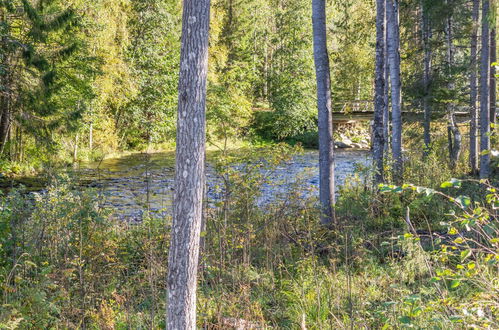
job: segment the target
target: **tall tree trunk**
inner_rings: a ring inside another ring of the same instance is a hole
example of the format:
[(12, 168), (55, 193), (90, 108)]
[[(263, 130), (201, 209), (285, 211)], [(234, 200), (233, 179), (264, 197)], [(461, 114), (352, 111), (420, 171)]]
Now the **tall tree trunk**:
[[(497, 100), (496, 83), (496, 68), (495, 64), (497, 61), (497, 50), (496, 31), (495, 22), (493, 27), (490, 32), (490, 61), (492, 65), (490, 69), (491, 70), (490, 75), (490, 120), (491, 124), (495, 124), (496, 120), (496, 104)], [(493, 130), (494, 126), (491, 126), (491, 130)]]
[(376, 33), (376, 59), (375, 82), (375, 101), (373, 132), (373, 158), (375, 170), (374, 180), (375, 184), (383, 183), (384, 179), (383, 167), (384, 163), (384, 146), (385, 142), (384, 137), (384, 126), (385, 94), (386, 91), (385, 86), (385, 30), (385, 4), (386, 0), (377, 0)]
[(432, 63), (431, 61), (432, 55), (430, 42), (432, 34), (430, 20), (429, 11), (424, 1), (421, 1), (422, 17), (422, 36), (424, 52), (424, 63), (423, 84), (424, 94), (423, 98), (424, 120), (424, 142), (425, 146), (424, 155), (427, 156), (431, 147), (431, 108), (429, 90), (431, 78), (431, 67)]
[(75, 139), (73, 149), (73, 163), (77, 163), (78, 157), (79, 138), (79, 134), (77, 133), (75, 137)]
[(0, 126), (0, 155), (3, 156), (6, 151), (6, 146), (8, 142), (9, 138), (9, 134), (11, 123), (10, 103), (10, 99), (7, 91), (4, 91), (4, 95), (2, 98), (1, 107), (2, 107), (1, 111)]
[(93, 150), (93, 121), (91, 121), (89, 125), (89, 151), (92, 152)]
[(472, 18), (473, 24), (471, 39), (471, 49), (470, 54), (471, 58), (470, 71), (470, 118), (471, 116), (470, 125), (470, 166), (472, 175), (478, 175), (478, 143), (477, 139), (478, 133), (478, 108), (477, 104), (478, 100), (477, 66), (478, 33), (479, 21), (479, 13), (480, 5), (479, 0), (473, 0)]
[[(448, 128), (450, 165), (452, 169), (455, 169), (461, 152), (462, 137), (461, 135), (455, 119), (455, 107), (453, 102), (447, 102)], [(454, 54), (455, 52), (453, 42), (452, 10), (449, 8), (449, 15), (446, 21), (446, 28), (447, 58), (448, 82), (447, 87), (451, 94), (454, 92), (455, 86), (453, 76)], [(452, 5), (452, 1), (446, 0), (446, 3)]]
[(401, 183), (403, 179), (402, 135), (402, 119), (401, 112), (402, 100), (401, 89), (400, 66), (400, 41), (399, 18), (399, 11), (398, 0), (387, 0), (387, 35), (388, 55), (390, 76), (391, 88), (392, 114), (392, 155), (394, 163), (393, 168), (393, 178), (396, 183)]
[(334, 161), (333, 123), (332, 122), (330, 70), (326, 36), (326, 11), (325, 0), (312, 0), (313, 37), (314, 49), (314, 56), (316, 73), (319, 137), (319, 160), (320, 184), (321, 224), (330, 225), (334, 219), (333, 206), (335, 202)]
[(490, 49), (489, 44), (490, 40), (489, 21), (489, 0), (482, 0), (482, 17), (481, 56), (480, 79), (480, 159), (480, 167), (479, 174), (482, 179), (489, 177), (490, 169), (490, 156), (488, 152), (490, 148), (490, 139), (489, 135), (490, 131), (490, 100), (489, 96), (490, 86)]
[(180, 67), (177, 124), (175, 190), (174, 194), (173, 219), (168, 266), (167, 291), (167, 328), (172, 330), (179, 329), (196, 329), (196, 298), (200, 235), (203, 204), (203, 189), (205, 169), (205, 122), (206, 90), (210, 4), (210, 0), (184, 0), (182, 22), (182, 38)]
[[(10, 68), (9, 63), (9, 59), (7, 45), (7, 37), (3, 36), (0, 40), (1, 41), (0, 48), (0, 52), (3, 53), (1, 66), (3, 72), (0, 73), (0, 86), (2, 89), (0, 92), (0, 156), (3, 156), (5, 151), (6, 145), (8, 141), (10, 126), (11, 117), (10, 106), (11, 97), (10, 92), (10, 75), (9, 70)], [(5, 13), (2, 12), (1, 15), (2, 19), (5, 20)]]
[(384, 151), (385, 157), (389, 157), (390, 147), (390, 96), (389, 89), (390, 91), (389, 74), (388, 50), (387, 45), (387, 24), (386, 11), (387, 1), (385, 0), (385, 34), (384, 38), (385, 42), (384, 53), (384, 77), (385, 83), (384, 100), (383, 123), (384, 147)]

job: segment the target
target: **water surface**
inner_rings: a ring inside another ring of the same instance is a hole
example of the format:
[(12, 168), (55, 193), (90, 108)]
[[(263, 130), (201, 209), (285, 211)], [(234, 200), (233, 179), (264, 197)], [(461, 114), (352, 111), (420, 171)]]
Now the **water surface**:
[[(174, 168), (175, 156), (173, 152), (147, 154), (135, 154), (118, 158), (108, 159), (98, 163), (87, 164), (82, 167), (81, 176), (91, 187), (95, 187), (99, 193), (104, 207), (110, 210), (114, 217), (128, 221), (141, 221), (145, 210), (149, 209), (151, 213), (161, 217), (170, 214), (173, 194)], [(282, 163), (266, 175), (270, 177), (273, 184), (263, 184), (260, 203), (266, 203), (290, 189), (295, 189), (294, 183), (298, 180), (302, 181), (302, 186), (308, 194), (315, 194), (318, 189), (308, 189), (318, 187), (319, 178), (318, 159), (318, 151), (307, 150), (288, 161)], [(337, 186), (341, 186), (349, 176), (353, 174), (359, 164), (365, 166), (369, 165), (368, 152), (360, 150), (336, 150), (335, 165), (335, 175)], [(214, 166), (215, 153), (207, 153), (207, 172), (208, 200), (212, 202), (220, 199), (221, 178), (217, 173)], [(244, 168), (244, 164), (240, 164), (237, 168)]]

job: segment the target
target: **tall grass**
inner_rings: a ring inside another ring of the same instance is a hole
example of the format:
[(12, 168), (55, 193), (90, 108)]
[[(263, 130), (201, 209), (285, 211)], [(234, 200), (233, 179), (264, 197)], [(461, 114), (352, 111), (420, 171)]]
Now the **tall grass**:
[[(430, 179), (410, 174), (411, 185), (383, 187), (381, 192), (364, 178), (365, 170), (353, 176), (341, 190), (337, 206), (339, 225), (333, 229), (321, 228), (315, 199), (300, 189), (289, 189), (262, 203), (260, 187), (272, 184), (272, 171), (297, 151), (280, 145), (261, 150), (257, 158), (249, 151), (244, 166), (233, 167), (235, 161), (228, 152), (221, 156), (218, 168), (222, 184), (219, 192), (222, 198), (207, 210), (199, 279), (198, 326), (205, 329), (260, 328), (290, 329), (427, 328), (451, 329), (499, 327), (499, 271), (498, 194), (495, 188), (484, 183), (456, 179), (451, 181), (443, 170)], [(44, 193), (30, 195), (22, 190), (14, 190), (1, 199), (0, 226), (0, 328), (14, 329), (67, 328), (122, 329), (164, 329), (165, 283), (170, 220), (152, 217), (137, 225), (113, 221), (101, 206), (102, 198), (97, 191), (80, 191), (69, 178), (62, 177), (53, 181)], [(423, 170), (415, 168), (424, 164), (409, 160), (409, 173)], [(304, 184), (297, 177), (296, 188), (302, 188)]]

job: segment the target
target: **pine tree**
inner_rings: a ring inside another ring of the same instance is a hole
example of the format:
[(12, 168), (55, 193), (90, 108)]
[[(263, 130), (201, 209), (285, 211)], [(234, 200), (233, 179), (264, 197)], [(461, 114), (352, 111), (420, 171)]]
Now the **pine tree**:
[(180, 31), (180, 9), (177, 1), (167, 0), (131, 0), (130, 12), (128, 16), (127, 28), (130, 42), (126, 54), (126, 60), (135, 81), (136, 92), (124, 106), (120, 113), (120, 121), (117, 126), (120, 134), (126, 136), (126, 147), (133, 149), (145, 144), (161, 142), (175, 135), (175, 117), (177, 102), (176, 96), (177, 88), (180, 45), (179, 41)]
[[(92, 97), (90, 86), (93, 61), (85, 54), (85, 48), (79, 33), (80, 29), (77, 23), (81, 19), (74, 8), (61, 5), (61, 1), (33, 2), (27, 0), (0, 2), (0, 13), (3, 22), (1, 46), (2, 62), (1, 83), (3, 92), (1, 96), (0, 143), (0, 153), (4, 156), (17, 157), (23, 153), (20, 149), (21, 141), (13, 140), (12, 131), (16, 130), (16, 138), (22, 138), (22, 132), (36, 137), (35, 142), (50, 148), (54, 147), (51, 133), (57, 130), (70, 131), (75, 129), (84, 107), (78, 105), (82, 99)], [(10, 153), (8, 146), (10, 140), (17, 145), (15, 154)], [(74, 60), (80, 57), (80, 62)]]

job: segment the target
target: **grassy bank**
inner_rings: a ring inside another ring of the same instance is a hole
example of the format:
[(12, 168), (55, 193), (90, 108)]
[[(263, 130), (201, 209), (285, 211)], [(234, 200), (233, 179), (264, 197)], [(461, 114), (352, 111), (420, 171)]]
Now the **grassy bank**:
[[(281, 329), (295, 329), (305, 326), (309, 329), (366, 328), (402, 328), (407, 327), (448, 329), (498, 327), (499, 307), (498, 267), (499, 255), (498, 192), (473, 181), (449, 180), (448, 171), (442, 166), (433, 168), (431, 177), (416, 174), (439, 163), (439, 154), (433, 154), (425, 163), (413, 157), (408, 163), (408, 180), (414, 184), (402, 187), (386, 186), (379, 191), (355, 173), (341, 191), (337, 207), (338, 225), (333, 229), (320, 227), (315, 201), (292, 191), (263, 206), (257, 202), (261, 185), (272, 183), (265, 173), (296, 152), (283, 145), (269, 147), (262, 155), (268, 160), (265, 165), (253, 163), (236, 171), (220, 172), (226, 177), (231, 193), (210, 209), (203, 239), (198, 306), (198, 326), (209, 329), (227, 329), (242, 325)], [(102, 199), (98, 191), (78, 192), (67, 177), (60, 177), (52, 182), (47, 193), (28, 198), (22, 191), (16, 190), (2, 198), (0, 217), (0, 276), (2, 304), (0, 322), (1, 328), (83, 328), (116, 329), (164, 328), (165, 285), (170, 219), (147, 219), (140, 225), (113, 222), (100, 206)], [(219, 158), (222, 165), (231, 160)], [(298, 178), (295, 185), (304, 186)]]

